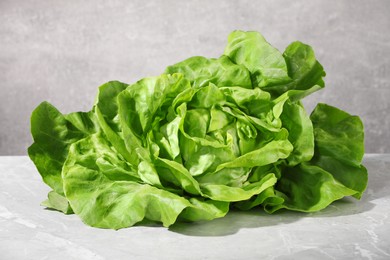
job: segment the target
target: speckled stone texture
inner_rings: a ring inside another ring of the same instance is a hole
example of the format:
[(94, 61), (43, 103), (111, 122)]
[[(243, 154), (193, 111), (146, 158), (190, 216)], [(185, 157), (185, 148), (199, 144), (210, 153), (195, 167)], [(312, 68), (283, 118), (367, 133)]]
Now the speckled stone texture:
[(383, 0), (313, 1), (263, 1), (241, 0), (235, 1), (209, 0), (193, 1), (153, 0), (149, 1), (91, 0), (46, 1), (0, 0), (0, 155), (23, 155), (31, 142), (29, 131), (29, 117), (32, 110), (43, 100), (48, 100), (65, 113), (90, 109), (94, 101), (98, 86), (110, 80), (120, 80), (129, 84), (143, 77), (161, 74), (166, 66), (193, 55), (217, 57), (222, 53), (229, 33), (235, 29), (260, 31), (270, 43), (282, 50), (292, 41), (299, 40), (311, 45), (327, 71), (326, 88), (308, 98), (305, 103), (310, 111), (318, 102), (325, 102), (361, 116), (366, 128), (366, 152), (390, 153), (390, 1)]
[(335, 202), (322, 211), (308, 214), (295, 212), (281, 211), (270, 215), (259, 209), (243, 212), (230, 212), (223, 218), (207, 222), (187, 223), (177, 223), (168, 229), (159, 225), (137, 226), (116, 231), (112, 230), (93, 228), (86, 225), (75, 215), (65, 215), (59, 212), (44, 209), (39, 203), (46, 198), (49, 187), (44, 184), (33, 164), (27, 156), (11, 157), (0, 157), (0, 259), (24, 260), (31, 259), (82, 260), (125, 259), (150, 260), (159, 259), (175, 260), (192, 259), (196, 260), (203, 259), (261, 259), (268, 260), (305, 259), (327, 260), (334, 259), (390, 259), (390, 177), (390, 155), (365, 155), (364, 163), (369, 172), (368, 188), (360, 201), (350, 198)]

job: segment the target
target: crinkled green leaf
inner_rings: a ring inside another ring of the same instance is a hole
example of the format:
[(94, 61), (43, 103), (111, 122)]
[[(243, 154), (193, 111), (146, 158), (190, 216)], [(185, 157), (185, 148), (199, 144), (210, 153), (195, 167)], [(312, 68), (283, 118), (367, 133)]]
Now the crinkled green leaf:
[(196, 178), (197, 181), (202, 184), (219, 184), (234, 187), (241, 187), (247, 180), (249, 176), (251, 169), (252, 168), (238, 167), (236, 168), (227, 168), (210, 172), (208, 172)]
[(226, 56), (222, 55), (219, 59), (209, 59), (200, 56), (192, 57), (176, 64), (168, 67), (165, 72), (166, 74), (181, 73), (191, 82), (194, 87), (203, 87), (209, 85), (209, 83), (215, 84), (217, 86), (240, 86), (244, 88), (252, 88), (252, 85), (249, 71), (243, 66), (238, 65), (234, 63)]
[(273, 186), (271, 186), (259, 194), (255, 196), (248, 200), (237, 202), (234, 205), (235, 207), (240, 209), (241, 210), (248, 210), (260, 205), (263, 205), (265, 209), (274, 208), (275, 208), (283, 204), (284, 200), (282, 197), (276, 195), (276, 193)]
[(160, 158), (155, 162), (158, 168), (161, 178), (173, 183), (185, 191), (191, 194), (196, 195), (202, 195), (200, 189), (199, 184), (192, 176), (186, 168), (181, 164), (174, 161), (167, 160)]
[(366, 188), (368, 179), (367, 173), (367, 169), (361, 164), (364, 153), (364, 132), (363, 125), (359, 117), (351, 115), (334, 107), (323, 104), (318, 104), (311, 115), (313, 123), (316, 146), (315, 153), (314, 164), (319, 166), (332, 174), (335, 179), (347, 187), (356, 191), (353, 197), (360, 198)]
[(311, 160), (314, 154), (314, 141), (313, 126), (308, 114), (306, 112), (302, 105), (298, 103), (293, 103), (287, 102), (284, 106), (283, 111), (281, 115), (281, 120), (283, 123), (283, 127), (287, 129), (289, 133), (288, 140), (292, 143), (293, 147), (293, 151), (287, 159), (288, 163), (293, 166), (303, 162)]
[(277, 96), (289, 91), (291, 92), (289, 95), (291, 99), (298, 100), (324, 87), (325, 85), (323, 79), (322, 79), (325, 75), (322, 65), (317, 61), (313, 50), (310, 46), (297, 41), (288, 46), (283, 54), (283, 56), (286, 62), (288, 70), (288, 75), (291, 77), (292, 81), (286, 84), (268, 87), (264, 88)]
[(193, 206), (185, 208), (179, 216), (182, 219), (188, 221), (192, 221), (211, 220), (217, 218), (224, 217), (228, 213), (229, 207), (229, 202), (220, 201), (200, 198), (195, 197), (188, 200)]
[(287, 64), (281, 53), (267, 42), (262, 35), (256, 32), (233, 31), (228, 38), (228, 44), (225, 49), (224, 54), (237, 64), (245, 66), (250, 72), (251, 74), (252, 83), (254, 87), (263, 87), (276, 85), (288, 82), (291, 80), (288, 75)]
[(281, 178), (278, 181), (275, 188), (280, 192), (284, 194), (284, 203), (276, 206), (266, 208), (268, 212), (273, 212), (281, 208), (306, 212), (311, 212), (320, 210), (326, 207), (334, 201), (342, 198), (345, 196), (350, 196), (356, 194), (357, 192), (345, 186), (333, 178), (332, 174), (317, 166), (303, 163), (294, 167), (290, 167), (283, 169)]
[(131, 149), (128, 150), (122, 137), (121, 138), (122, 133), (120, 131), (121, 127), (118, 116), (118, 100), (117, 102), (118, 94), (127, 88), (127, 84), (116, 81), (111, 81), (99, 87), (99, 90), (95, 107), (95, 112), (97, 120), (102, 130), (105, 134), (106, 138), (110, 141), (119, 153), (123, 156), (130, 162), (135, 165), (138, 163), (135, 153), (132, 152)]
[(273, 141), (267, 144), (263, 147), (253, 151), (247, 153), (231, 161), (222, 164), (218, 166), (217, 170), (225, 168), (242, 167), (249, 167), (262, 166), (273, 163), (277, 162), (278, 160), (287, 158), (290, 154), (293, 148), (292, 144), (287, 140), (276, 140), (278, 141)]
[(316, 149), (320, 155), (327, 155), (343, 161), (348, 164), (359, 166), (361, 163), (364, 153), (364, 134), (362, 122), (358, 116), (353, 116), (337, 108), (324, 104), (318, 104), (314, 110), (310, 117), (313, 123), (316, 145)]
[(315, 152), (313, 160), (307, 163), (303, 163), (291, 168), (287, 168), (282, 171), (282, 175), (275, 188), (286, 196), (284, 204), (269, 208), (267, 209), (272, 212), (280, 208), (284, 208), (301, 211), (316, 211), (324, 208), (332, 202), (345, 196), (352, 196), (360, 198), (367, 185), (367, 170), (361, 164), (362, 157), (364, 152), (363, 131), (363, 125), (358, 117), (352, 116), (345, 112), (325, 104), (319, 104), (314, 110), (310, 117), (313, 122), (315, 146)]
[(341, 160), (332, 157), (326, 156), (317, 155), (315, 159), (313, 160), (313, 164), (318, 166), (332, 174), (335, 179), (345, 186), (357, 192), (353, 196), (360, 199), (363, 193), (367, 186), (368, 177), (367, 173), (367, 169), (362, 165), (357, 166), (353, 166), (345, 163)]
[(31, 131), (34, 141), (34, 143), (29, 147), (28, 152), (29, 156), (36, 166), (44, 181), (47, 184), (57, 193), (61, 195), (63, 194), (61, 171), (63, 164), (67, 157), (69, 148), (70, 145), (75, 142), (86, 136), (87, 133), (90, 132), (93, 125), (92, 118), (85, 113), (73, 113), (68, 117), (73, 119), (77, 117), (80, 118), (86, 122), (87, 127), (80, 127), (80, 124), (77, 124), (78, 128), (71, 123), (77, 120), (70, 121), (53, 106), (47, 102), (42, 102), (33, 112), (31, 116)]
[(275, 184), (277, 180), (273, 173), (265, 176), (258, 182), (248, 184), (241, 187), (233, 187), (224, 185), (216, 184), (207, 184), (201, 185), (201, 190), (205, 196), (214, 200), (231, 202), (247, 200), (253, 196), (258, 194)]

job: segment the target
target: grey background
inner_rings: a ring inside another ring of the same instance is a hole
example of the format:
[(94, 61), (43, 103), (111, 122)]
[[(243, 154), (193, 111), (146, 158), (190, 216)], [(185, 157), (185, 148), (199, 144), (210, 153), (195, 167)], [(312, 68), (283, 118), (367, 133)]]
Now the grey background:
[(0, 155), (24, 155), (31, 141), (29, 130), (29, 119), (31, 111), (43, 100), (51, 102), (63, 113), (91, 109), (98, 86), (110, 80), (118, 80), (131, 83), (143, 77), (161, 74), (166, 66), (195, 55), (218, 57), (223, 51), (228, 34), (235, 29), (260, 31), (272, 45), (283, 51), (291, 41), (299, 40), (311, 45), (327, 73), (325, 89), (308, 97), (305, 103), (310, 111), (317, 102), (325, 102), (362, 117), (366, 131), (366, 153), (390, 153), (390, 1), (249, 1), (172, 1), (69, 0), (65, 1), (25, 0), (0, 0)]

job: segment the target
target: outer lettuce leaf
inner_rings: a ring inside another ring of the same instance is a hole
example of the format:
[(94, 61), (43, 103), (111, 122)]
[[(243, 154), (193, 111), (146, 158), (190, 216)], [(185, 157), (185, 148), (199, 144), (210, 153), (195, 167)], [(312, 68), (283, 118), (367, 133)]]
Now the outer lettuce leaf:
[(231, 187), (242, 187), (244, 183), (248, 180), (251, 170), (251, 168), (247, 167), (236, 167), (234, 168), (225, 168), (220, 170), (216, 170), (211, 172), (208, 172), (200, 176), (195, 177), (197, 181), (201, 184), (210, 184), (225, 185)]
[(72, 211), (68, 204), (63, 192), (63, 182), (61, 176), (62, 167), (68, 155), (69, 146), (73, 143), (83, 138), (89, 134), (96, 132), (98, 127), (92, 112), (85, 113), (83, 112), (77, 112), (66, 115), (61, 114), (54, 106), (47, 102), (42, 102), (33, 112), (31, 116), (31, 131), (34, 142), (28, 149), (29, 156), (36, 166), (44, 182), (54, 190), (48, 194), (48, 198), (43, 204), (44, 206), (61, 211), (65, 213), (71, 213)]
[(297, 211), (310, 212), (321, 210), (334, 201), (342, 198), (342, 197), (356, 194), (356, 191), (353, 190), (346, 187), (334, 179), (334, 177), (328, 172), (317, 166), (316, 166), (303, 163), (299, 165), (291, 168), (287, 168), (282, 171), (282, 175), (277, 184), (275, 185), (277, 190), (284, 194), (280, 196), (284, 199), (283, 204), (271, 206), (267, 204), (266, 210), (271, 213), (281, 208), (284, 208)]
[(122, 138), (121, 127), (120, 123), (118, 119), (118, 104), (117, 100), (118, 94), (127, 88), (127, 84), (116, 81), (111, 81), (99, 87), (99, 90), (95, 107), (96, 118), (97, 118), (100, 126), (106, 137), (113, 145), (120, 154), (133, 164), (137, 164), (138, 162), (136, 156), (129, 150), (127, 148), (123, 139)]
[(238, 201), (242, 201), (250, 199), (251, 197), (260, 193), (275, 184), (277, 180), (273, 174), (268, 174), (261, 179), (261, 181), (253, 183), (247, 184), (241, 187), (231, 187), (223, 185), (213, 184), (205, 184), (201, 186), (203, 192), (205, 196), (210, 198), (213, 200), (232, 202)]
[(367, 169), (362, 165), (357, 166), (353, 166), (342, 161), (337, 158), (334, 158), (327, 156), (318, 155), (312, 162), (314, 164), (332, 174), (335, 180), (336, 180), (345, 186), (355, 191), (353, 195), (355, 198), (360, 199), (367, 186), (368, 178)]
[(284, 200), (283, 204), (267, 207), (266, 210), (272, 212), (281, 208), (308, 212), (321, 210), (327, 206), (332, 202), (346, 196), (352, 196), (360, 198), (367, 185), (367, 170), (361, 164), (362, 157), (364, 152), (363, 129), (363, 125), (358, 117), (352, 116), (345, 112), (325, 104), (319, 104), (314, 110), (310, 117), (313, 123), (315, 138), (315, 152), (313, 160), (307, 163), (302, 163), (292, 168), (287, 167), (282, 171), (282, 175), (275, 188), (282, 193), (281, 196)]
[(179, 216), (179, 218), (188, 221), (192, 221), (211, 220), (217, 218), (224, 217), (228, 213), (229, 209), (229, 202), (218, 201), (214, 200), (194, 197), (189, 199), (189, 201), (192, 205), (189, 207), (185, 208)]
[[(287, 85), (289, 89), (295, 89), (306, 90), (311, 88), (314, 86), (324, 87), (324, 82), (322, 79), (325, 75), (322, 65), (317, 61), (313, 50), (310, 46), (298, 41), (297, 41), (290, 44), (286, 49), (283, 54), (287, 64), (288, 70), (289, 75), (294, 82)], [(279, 86), (280, 90), (284, 88)]]
[(46, 183), (58, 193), (63, 194), (61, 174), (61, 168), (67, 156), (70, 144), (84, 137), (84, 133), (78, 129), (60, 113), (57, 109), (47, 102), (42, 102), (33, 112), (31, 118), (31, 132), (34, 140), (34, 144), (28, 148), (29, 155), (37, 167), (45, 183)]
[(251, 78), (248, 70), (243, 66), (238, 65), (234, 63), (226, 56), (222, 55), (219, 59), (209, 59), (200, 56), (192, 57), (169, 67), (166, 69), (165, 73), (170, 74), (179, 73), (183, 74), (185, 78), (189, 79), (194, 87), (203, 87), (208, 85), (211, 83), (217, 86), (240, 86), (244, 88), (252, 88)]
[(343, 161), (348, 164), (359, 166), (361, 163), (364, 153), (364, 131), (362, 122), (358, 116), (352, 116), (341, 110), (325, 104), (318, 104), (314, 110), (310, 117), (313, 123), (316, 143), (316, 150), (319, 155), (325, 155), (336, 158)]
[(262, 35), (256, 32), (233, 31), (228, 38), (228, 44), (225, 49), (224, 54), (230, 58), (234, 63), (245, 66), (250, 71), (251, 75), (252, 83), (254, 87), (263, 87), (277, 85), (288, 82), (291, 80), (288, 75), (287, 65), (281, 53), (267, 42)]
[(288, 139), (293, 146), (293, 151), (287, 159), (289, 165), (293, 166), (303, 162), (311, 160), (314, 154), (314, 140), (313, 127), (312, 123), (303, 106), (299, 103), (295, 103), (287, 102), (284, 106), (284, 108), (280, 118), (283, 123), (283, 127), (287, 129), (289, 133)]
[(259, 149), (249, 152), (231, 161), (222, 164), (217, 167), (217, 170), (220, 170), (224, 168), (247, 167), (263, 166), (266, 165), (277, 162), (279, 159), (283, 159), (288, 157), (292, 151), (293, 147), (289, 141), (285, 140), (276, 140), (278, 141), (273, 141), (267, 144), (263, 147)]
[(288, 70), (288, 74), (292, 81), (287, 84), (267, 87), (265, 89), (278, 96), (286, 92), (291, 91), (290, 97), (295, 100), (300, 99), (324, 87), (325, 85), (323, 79), (325, 73), (322, 66), (316, 59), (313, 49), (309, 46), (300, 42), (294, 42), (288, 46), (283, 54), (283, 56), (286, 62)]
[(73, 143), (81, 139), (90, 134), (97, 132), (99, 127), (92, 111), (88, 112), (77, 112), (64, 115), (48, 102), (42, 102), (33, 112), (31, 116), (31, 133), (34, 139), (34, 143), (28, 148), (28, 153), (31, 159), (34, 163), (42, 177), (43, 181), (53, 189), (48, 195), (48, 199), (41, 204), (52, 209), (58, 210), (68, 214), (73, 213), (69, 205), (67, 200), (64, 196), (63, 185), (61, 175), (62, 167), (68, 155), (69, 146)]
[(174, 161), (167, 160), (160, 157), (155, 163), (158, 168), (158, 172), (160, 173), (161, 178), (179, 187), (185, 191), (193, 195), (203, 195), (200, 188), (199, 184), (192, 176), (186, 168), (181, 164)]
[(276, 207), (280, 207), (281, 204), (283, 204), (284, 200), (281, 196), (276, 195), (276, 193), (273, 186), (271, 186), (258, 195), (251, 198), (251, 199), (235, 203), (234, 206), (239, 209), (242, 210), (248, 210), (260, 205), (263, 205), (264, 208), (270, 212), (269, 209), (271, 209), (276, 206)]
[(357, 192), (353, 197), (360, 198), (367, 185), (368, 177), (366, 168), (361, 164), (364, 153), (364, 132), (363, 125), (359, 117), (350, 115), (343, 111), (334, 107), (324, 104), (319, 104), (315, 109), (311, 115), (311, 120), (313, 121), (316, 146), (315, 156), (313, 163), (330, 172), (334, 177), (338, 181), (347, 187)]
[(235, 104), (243, 111), (252, 116), (259, 117), (263, 114), (269, 112), (272, 106), (271, 96), (268, 92), (264, 91), (259, 88), (250, 89), (246, 89), (241, 87), (223, 87), (221, 89), (226, 97), (227, 101), (233, 102)]

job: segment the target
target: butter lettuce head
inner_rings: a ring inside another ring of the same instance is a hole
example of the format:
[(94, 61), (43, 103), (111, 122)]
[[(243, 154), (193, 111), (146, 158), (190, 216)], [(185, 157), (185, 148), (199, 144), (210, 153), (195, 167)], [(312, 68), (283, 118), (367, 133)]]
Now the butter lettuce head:
[(324, 87), (324, 70), (317, 60), (311, 47), (300, 42), (291, 43), (282, 54), (256, 32), (233, 31), (230, 35), (223, 55), (218, 58), (192, 57), (169, 67), (159, 76), (146, 78), (129, 85), (115, 80), (100, 86), (95, 104), (90, 111), (62, 114), (48, 102), (41, 103), (33, 112), (31, 118), (31, 130), (34, 142), (27, 150), (44, 181), (52, 189), (43, 205), (69, 214), (75, 213), (87, 224), (94, 227), (118, 229), (132, 226), (144, 220), (161, 222), (166, 228), (178, 221), (190, 221), (209, 220), (222, 217), (233, 207), (243, 210), (259, 207), (270, 213), (283, 209), (307, 212), (318, 211), (344, 196), (361, 197), (367, 183), (367, 171), (361, 163), (364, 152), (364, 133), (360, 118), (325, 104), (319, 104), (309, 116), (301, 103), (302, 98)]

